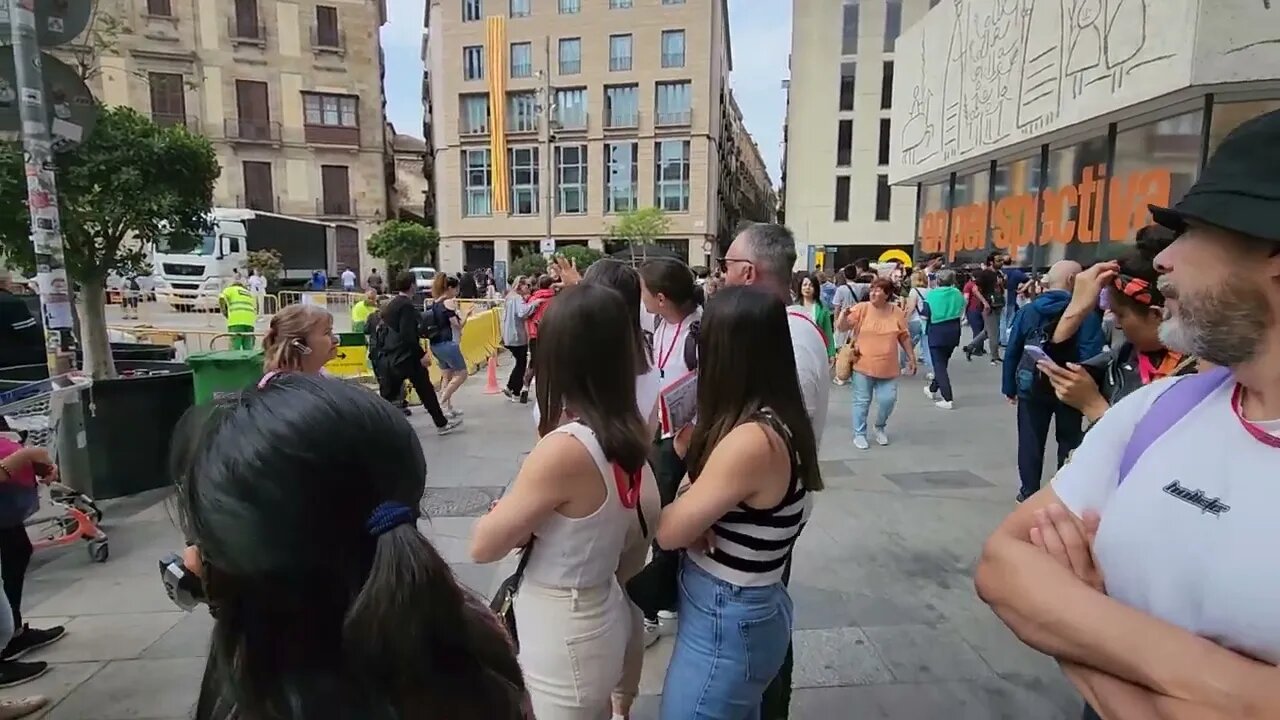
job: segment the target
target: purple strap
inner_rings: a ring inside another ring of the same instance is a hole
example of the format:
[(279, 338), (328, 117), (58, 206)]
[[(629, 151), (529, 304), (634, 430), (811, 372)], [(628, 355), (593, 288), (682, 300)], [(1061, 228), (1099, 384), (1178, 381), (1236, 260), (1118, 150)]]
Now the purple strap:
[(1215, 368), (1208, 371), (1192, 375), (1173, 383), (1156, 398), (1137, 424), (1125, 448), (1120, 462), (1118, 485), (1123, 483), (1137, 462), (1150, 447), (1168, 431), (1227, 381), (1232, 376), (1228, 368)]

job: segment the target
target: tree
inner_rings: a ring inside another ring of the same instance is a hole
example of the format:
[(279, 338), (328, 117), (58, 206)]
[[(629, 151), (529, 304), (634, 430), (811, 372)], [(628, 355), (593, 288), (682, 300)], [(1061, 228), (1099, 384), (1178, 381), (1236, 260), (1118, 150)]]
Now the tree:
[(249, 268), (255, 271), (269, 283), (276, 281), (281, 273), (283, 264), (281, 255), (278, 251), (271, 249), (249, 251), (247, 263)]
[[(110, 353), (105, 320), (105, 283), (109, 273), (127, 275), (149, 273), (146, 247), (163, 236), (174, 251), (190, 250), (207, 229), (214, 184), (221, 171), (209, 139), (191, 133), (183, 126), (161, 127), (129, 107), (102, 108), (96, 128), (79, 147), (56, 157), (59, 204), (67, 275), (79, 285), (85, 366), (95, 378), (115, 378), (115, 368)], [(26, 180), (21, 146), (6, 144), (0, 147), (0, 251), (11, 265), (34, 271), (34, 253), (29, 237)]]
[(439, 242), (438, 232), (433, 228), (409, 221), (391, 220), (385, 224), (368, 239), (368, 250), (372, 256), (386, 260), (391, 264), (407, 268), (423, 264), (435, 252)]
[(509, 272), (509, 278), (513, 279), (517, 277), (526, 276), (536, 276), (546, 273), (547, 263), (545, 257), (536, 253), (530, 253), (515, 259), (511, 264)]
[(644, 247), (669, 232), (670, 222), (663, 210), (657, 207), (646, 207), (627, 212), (621, 215), (616, 223), (609, 227), (608, 238), (616, 242), (624, 242), (630, 246), (634, 252), (636, 246)]
[(603, 253), (587, 246), (575, 245), (571, 245), (563, 248), (560, 252), (564, 257), (573, 261), (578, 269), (583, 272), (594, 263), (603, 257)]

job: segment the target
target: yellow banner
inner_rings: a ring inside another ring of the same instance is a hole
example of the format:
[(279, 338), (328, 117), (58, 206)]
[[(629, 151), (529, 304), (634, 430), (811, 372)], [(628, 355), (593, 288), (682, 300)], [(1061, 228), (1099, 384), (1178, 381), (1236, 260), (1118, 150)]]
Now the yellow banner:
[(486, 19), (486, 59), (489, 90), (490, 126), (492, 212), (496, 213), (509, 213), (509, 181), (505, 127), (507, 109), (506, 104), (507, 45), (506, 18), (502, 16), (491, 16)]

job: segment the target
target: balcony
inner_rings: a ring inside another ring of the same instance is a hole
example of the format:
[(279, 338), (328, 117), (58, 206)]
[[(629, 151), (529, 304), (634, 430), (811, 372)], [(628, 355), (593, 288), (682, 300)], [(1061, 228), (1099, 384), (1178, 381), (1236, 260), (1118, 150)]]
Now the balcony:
[(605, 129), (634, 129), (639, 127), (640, 114), (636, 111), (627, 111), (611, 111), (606, 113), (604, 125)]
[(554, 132), (585, 132), (588, 128), (588, 113), (584, 112), (561, 112), (556, 114), (553, 120), (552, 128)]
[(632, 70), (633, 63), (632, 60), (632, 56), (628, 55), (629, 56), (617, 57), (611, 57), (609, 61), (609, 69), (611, 72), (626, 71)]
[(459, 118), (459, 135), (464, 136), (478, 136), (490, 134), (490, 123), (488, 118), (480, 121), (469, 119), (464, 116)]
[(573, 75), (581, 73), (581, 60), (561, 60), (558, 65), (559, 75)]
[(691, 125), (692, 115), (690, 110), (683, 110), (679, 111), (658, 111), (655, 115), (655, 127), (675, 127)]
[(315, 198), (315, 215), (320, 216), (357, 217), (356, 204), (350, 196), (346, 197)]
[(664, 68), (681, 68), (685, 67), (686, 57), (684, 53), (662, 53), (661, 58), (661, 66)]
[(322, 28), (313, 24), (310, 33), (311, 48), (316, 52), (326, 52), (340, 54), (344, 54), (346, 50), (345, 32), (335, 27), (328, 27)]
[(265, 47), (266, 43), (266, 27), (255, 19), (237, 18), (233, 17), (228, 19), (228, 36), (233, 45), (244, 44)]
[(517, 115), (509, 115), (507, 119), (507, 124), (506, 131), (511, 134), (516, 134), (537, 133), (539, 129), (539, 121), (537, 115), (523, 114)]
[(234, 141), (246, 142), (279, 143), (281, 138), (281, 123), (272, 121), (240, 118), (227, 118), (224, 122), (224, 131), (227, 138)]
[(258, 193), (251, 192), (245, 195), (236, 195), (236, 207), (267, 212), (276, 212), (280, 205), (278, 197), (270, 193), (268, 188), (268, 192)]
[(533, 70), (532, 63), (530, 62), (515, 63), (513, 62), (510, 69), (511, 78), (529, 78), (533, 77)]
[(198, 116), (164, 113), (155, 113), (153, 112), (151, 116), (153, 122), (160, 127), (167, 127), (182, 126), (192, 133), (198, 133), (200, 125)]
[(351, 127), (320, 125), (304, 125), (304, 132), (305, 141), (311, 144), (338, 145), (358, 147), (360, 143), (360, 127)]

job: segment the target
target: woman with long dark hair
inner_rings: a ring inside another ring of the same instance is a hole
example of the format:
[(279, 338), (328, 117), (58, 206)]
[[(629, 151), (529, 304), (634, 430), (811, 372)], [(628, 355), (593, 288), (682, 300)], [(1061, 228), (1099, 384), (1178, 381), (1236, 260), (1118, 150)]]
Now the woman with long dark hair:
[(792, 292), (796, 307), (808, 315), (822, 332), (828, 344), (828, 356), (834, 359), (837, 349), (835, 343), (835, 334), (832, 314), (821, 298), (821, 286), (817, 279), (807, 271), (795, 272), (793, 277)]
[(644, 553), (646, 539), (638, 529), (637, 502), (651, 523), (658, 513), (657, 494), (646, 463), (650, 434), (637, 409), (635, 394), (636, 332), (622, 319), (629, 309), (619, 294), (608, 288), (587, 283), (564, 290), (549, 307), (542, 321), (535, 365), (540, 440), (524, 462), (510, 489), (476, 525), (471, 544), (471, 558), (480, 563), (495, 562), (521, 546), (530, 554), (514, 606), (520, 637), (520, 660), (538, 720), (597, 720), (608, 713), (611, 695), (623, 676), (625, 651), (639, 623), (616, 578), (624, 554)]
[[(784, 663), (793, 625), (793, 606), (781, 577), (812, 506), (811, 492), (822, 488), (814, 433), (799, 386), (786, 309), (780, 298), (754, 287), (734, 287), (721, 290), (705, 309), (699, 345), (701, 382), (698, 387), (698, 419), (687, 455), (691, 485), (661, 515), (657, 541), (664, 549), (687, 549), (679, 571), (679, 622), (675, 649), (666, 675), (660, 717), (664, 720), (758, 717), (762, 694)], [(703, 541), (710, 532), (710, 547)]]
[(468, 378), (468, 369), (459, 342), (470, 310), (458, 313), (459, 279), (438, 272), (433, 282), (432, 303), (424, 309), (434, 321), (428, 339), (432, 354), (439, 365), (442, 377), (442, 383), (439, 401), (445, 415), (451, 418), (458, 418), (463, 414), (452, 406), (452, 397)]
[(338, 380), (300, 373), (273, 374), (239, 396), (191, 411), (179, 425), (171, 458), (179, 512), (189, 543), (182, 564), (198, 581), (216, 623), (195, 715), (196, 720), (310, 720), (323, 717), (379, 720), (501, 718), (523, 718), (523, 680), (509, 641), (491, 613), (456, 582), (448, 565), (418, 529), (426, 466), (419, 440), (399, 410), (365, 390)]

